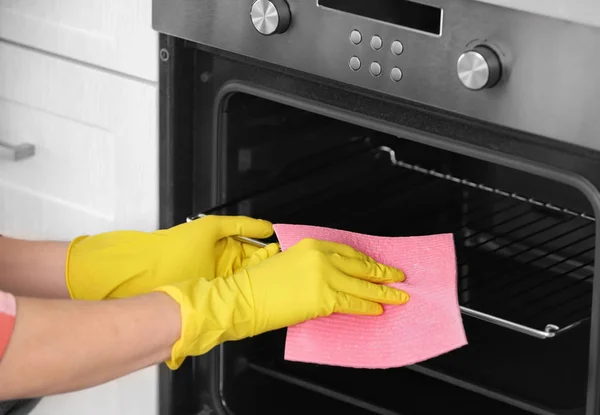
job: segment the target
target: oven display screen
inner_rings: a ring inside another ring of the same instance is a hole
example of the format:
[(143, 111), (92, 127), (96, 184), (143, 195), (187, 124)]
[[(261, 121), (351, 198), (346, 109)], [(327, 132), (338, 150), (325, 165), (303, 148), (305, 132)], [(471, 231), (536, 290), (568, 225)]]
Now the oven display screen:
[(440, 36), (442, 28), (442, 9), (435, 7), (406, 0), (365, 0), (361, 1), (341, 0), (318, 0), (318, 5), (324, 7), (393, 24), (433, 35)]

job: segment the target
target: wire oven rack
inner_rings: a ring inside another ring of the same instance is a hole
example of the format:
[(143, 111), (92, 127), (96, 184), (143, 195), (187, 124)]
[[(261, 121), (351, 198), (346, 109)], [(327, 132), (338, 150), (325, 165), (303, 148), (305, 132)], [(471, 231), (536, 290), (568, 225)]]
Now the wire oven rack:
[[(460, 310), (464, 315), (540, 339), (549, 339), (573, 329), (589, 320), (591, 307), (591, 287), (594, 273), (593, 262), (595, 235), (595, 218), (587, 214), (574, 211), (474, 182), (398, 160), (393, 149), (386, 146), (380, 146), (374, 149), (388, 158), (391, 165), (400, 168), (402, 173), (414, 172), (450, 186), (457, 186), (485, 195), (482, 199), (467, 206), (460, 221), (452, 225), (454, 233), (468, 251), (487, 252), (488, 256), (481, 267), (472, 267), (470, 259), (458, 256), (458, 283)], [(238, 240), (261, 247), (267, 246), (264, 242), (240, 236)], [(187, 218), (188, 222), (201, 218), (205, 213)], [(479, 273), (485, 273), (487, 278), (480, 278)], [(486, 205), (481, 213), (480, 205)]]

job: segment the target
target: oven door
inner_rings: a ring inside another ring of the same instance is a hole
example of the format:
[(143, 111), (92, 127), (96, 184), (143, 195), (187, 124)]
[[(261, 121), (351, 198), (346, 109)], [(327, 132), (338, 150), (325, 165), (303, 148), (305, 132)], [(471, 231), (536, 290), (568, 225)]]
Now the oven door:
[(165, 51), (160, 73), (161, 227), (176, 225), (194, 213), (245, 214), (280, 222), (329, 226), (378, 235), (414, 235), (443, 232), (454, 232), (459, 264), (459, 294), (469, 346), (410, 367), (387, 370), (361, 370), (288, 362), (283, 359), (285, 330), (225, 344), (200, 357), (188, 359), (176, 373), (161, 367), (161, 414), (260, 414), (267, 413), (436, 414), (451, 408), (463, 414), (599, 414), (598, 320), (600, 289), (594, 285), (597, 232), (595, 217), (599, 207), (600, 159), (595, 152), (500, 127), (240, 57), (161, 35), (160, 46)]

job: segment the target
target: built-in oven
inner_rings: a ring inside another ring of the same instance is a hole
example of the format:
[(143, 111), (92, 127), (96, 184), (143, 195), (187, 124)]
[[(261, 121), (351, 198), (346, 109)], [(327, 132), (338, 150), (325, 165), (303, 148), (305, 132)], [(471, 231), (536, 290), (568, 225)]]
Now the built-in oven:
[[(600, 140), (599, 75), (600, 25), (569, 19), (470, 0), (345, 0), (153, 0), (154, 28), (160, 32), (160, 101), (161, 227), (179, 224), (192, 214), (244, 214), (281, 223), (320, 225), (375, 235), (398, 236), (453, 232), (456, 244), (459, 300), (469, 345), (413, 366), (384, 370), (353, 369), (284, 361), (283, 354), (286, 329), (219, 346), (204, 356), (188, 359), (177, 372), (161, 368), (161, 414), (271, 414), (338, 413), (395, 415), (434, 414), (451, 410), (465, 414), (600, 414), (600, 285), (594, 283), (598, 236), (596, 219), (600, 206)], [(568, 4), (584, 10), (582, 1)]]

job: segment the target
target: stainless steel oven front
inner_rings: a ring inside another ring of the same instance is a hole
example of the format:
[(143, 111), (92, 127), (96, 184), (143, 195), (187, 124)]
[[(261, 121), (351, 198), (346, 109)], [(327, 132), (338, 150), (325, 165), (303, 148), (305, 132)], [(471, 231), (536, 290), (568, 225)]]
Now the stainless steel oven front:
[[(600, 77), (597, 73), (600, 27), (585, 9), (586, 1), (571, 2), (568, 20), (549, 9), (503, 7), (476, 0), (369, 1), (313, 0), (154, 0), (153, 20), (160, 37), (161, 226), (171, 226), (196, 213), (248, 214), (280, 222), (317, 224), (382, 235), (409, 235), (453, 231), (457, 244), (460, 300), (470, 346), (411, 367), (384, 371), (352, 370), (284, 362), (282, 350), (285, 330), (226, 345), (189, 361), (176, 372), (161, 368), (161, 414), (234, 414), (330, 412), (342, 411), (359, 414), (434, 414), (451, 407), (462, 413), (543, 414), (600, 414), (600, 285), (594, 284), (600, 183), (600, 124), (595, 101), (600, 92)], [(419, 399), (423, 389), (436, 399)]]

